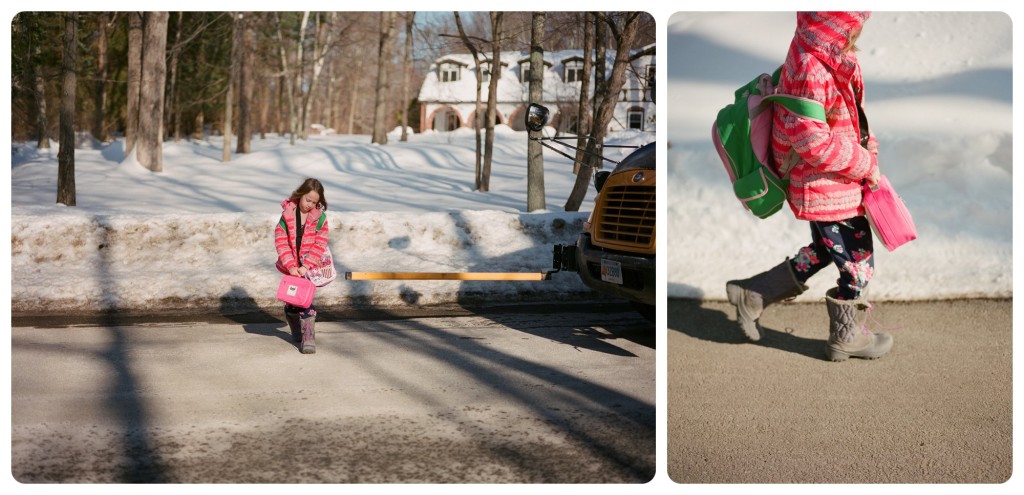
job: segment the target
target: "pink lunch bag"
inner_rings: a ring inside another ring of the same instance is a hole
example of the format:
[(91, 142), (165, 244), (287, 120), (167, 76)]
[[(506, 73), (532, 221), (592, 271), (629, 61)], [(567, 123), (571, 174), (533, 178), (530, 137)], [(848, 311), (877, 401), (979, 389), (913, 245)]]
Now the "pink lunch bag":
[(874, 188), (863, 183), (863, 203), (869, 220), (876, 235), (888, 250), (892, 251), (900, 246), (917, 238), (917, 230), (912, 218), (903, 201), (895, 192), (887, 178), (883, 174)]
[(288, 275), (284, 275), (280, 281), (276, 296), (280, 300), (291, 305), (304, 308), (308, 308), (312, 303), (316, 287), (313, 282), (303, 277), (299, 277)]

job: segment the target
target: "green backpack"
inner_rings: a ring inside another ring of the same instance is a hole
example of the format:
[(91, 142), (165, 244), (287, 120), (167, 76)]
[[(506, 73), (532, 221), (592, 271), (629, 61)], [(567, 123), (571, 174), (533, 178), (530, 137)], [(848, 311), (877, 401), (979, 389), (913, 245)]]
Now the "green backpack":
[(787, 199), (789, 169), (792, 164), (780, 171), (773, 162), (771, 148), (773, 113), (772, 102), (780, 104), (795, 114), (825, 122), (825, 110), (821, 103), (810, 99), (775, 93), (782, 67), (771, 74), (762, 74), (735, 91), (735, 101), (719, 111), (713, 126), (712, 136), (715, 146), (728, 173), (736, 196), (746, 208), (759, 218), (767, 218), (781, 209)]

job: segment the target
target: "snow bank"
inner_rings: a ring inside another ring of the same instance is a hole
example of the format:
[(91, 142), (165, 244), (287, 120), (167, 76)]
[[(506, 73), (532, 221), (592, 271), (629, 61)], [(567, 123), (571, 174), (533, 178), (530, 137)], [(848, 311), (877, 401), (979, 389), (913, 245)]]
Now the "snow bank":
[[(141, 215), (94, 215), (71, 212), (47, 216), (44, 223), (36, 216), (15, 214), (12, 218), (12, 310), (14, 314), (118, 311), (139, 312), (158, 308), (162, 311), (190, 310), (195, 311), (280, 306), (274, 295), (280, 276), (274, 267), (276, 255), (271, 234), (279, 216), (249, 213)], [(579, 213), (518, 214), (492, 211), (455, 211), (426, 213), (328, 212), (331, 248), (339, 271), (463, 271), (544, 272), (551, 269), (551, 245), (575, 242), (587, 214)], [(547, 301), (595, 297), (573, 273), (560, 273), (543, 282), (355, 281), (338, 280), (317, 292), (317, 304), (324, 306), (372, 305), (378, 307), (542, 300)]]
[[(874, 300), (909, 300), (1012, 296), (1012, 182), (1012, 28), (1009, 16), (999, 12), (875, 12), (864, 28), (858, 54), (865, 78), (866, 112), (880, 144), (879, 167), (905, 201), (919, 230), (919, 239), (890, 253), (876, 241), (876, 269), (870, 291)], [(788, 208), (764, 221), (746, 212), (732, 194), (730, 184), (710, 139), (711, 124), (718, 109), (732, 100), (735, 89), (761, 71), (770, 71), (783, 61), (795, 24), (793, 12), (686, 12), (673, 16), (668, 39), (669, 146), (666, 173), (660, 186), (667, 189), (667, 213), (659, 218), (659, 228), (668, 232), (667, 296), (724, 300), (726, 281), (750, 276), (777, 264), (811, 241), (807, 223), (795, 220)], [(839, 272), (831, 266), (811, 279), (810, 288), (798, 301), (821, 300), (825, 291), (834, 285)]]

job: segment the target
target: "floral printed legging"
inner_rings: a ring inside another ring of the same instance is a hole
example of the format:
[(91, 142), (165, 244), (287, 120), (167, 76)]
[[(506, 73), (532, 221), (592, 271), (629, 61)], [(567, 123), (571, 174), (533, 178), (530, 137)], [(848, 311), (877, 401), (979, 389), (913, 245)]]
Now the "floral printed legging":
[(311, 317), (315, 317), (317, 313), (313, 305), (308, 308), (304, 308), (296, 306), (285, 303), (285, 313), (298, 313), (301, 319), (305, 319)]
[(810, 221), (813, 243), (803, 248), (790, 260), (793, 271), (800, 282), (804, 283), (831, 262), (839, 268), (838, 290), (837, 299), (846, 300), (856, 300), (866, 287), (872, 276), (874, 268), (872, 231), (868, 219), (862, 215), (847, 220), (832, 222), (822, 222)]

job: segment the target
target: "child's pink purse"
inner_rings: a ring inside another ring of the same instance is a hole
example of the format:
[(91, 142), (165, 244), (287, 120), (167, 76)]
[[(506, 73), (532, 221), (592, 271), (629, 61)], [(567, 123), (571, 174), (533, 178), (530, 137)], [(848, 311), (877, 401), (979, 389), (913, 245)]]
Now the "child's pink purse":
[(903, 201), (895, 192), (887, 178), (883, 174), (874, 188), (863, 183), (863, 204), (868, 218), (877, 237), (881, 239), (883, 244), (889, 251), (893, 251), (900, 246), (917, 238), (917, 230), (912, 218)]
[(291, 305), (304, 308), (308, 308), (312, 303), (316, 287), (313, 282), (303, 277), (284, 275), (280, 281), (276, 296), (281, 301)]

